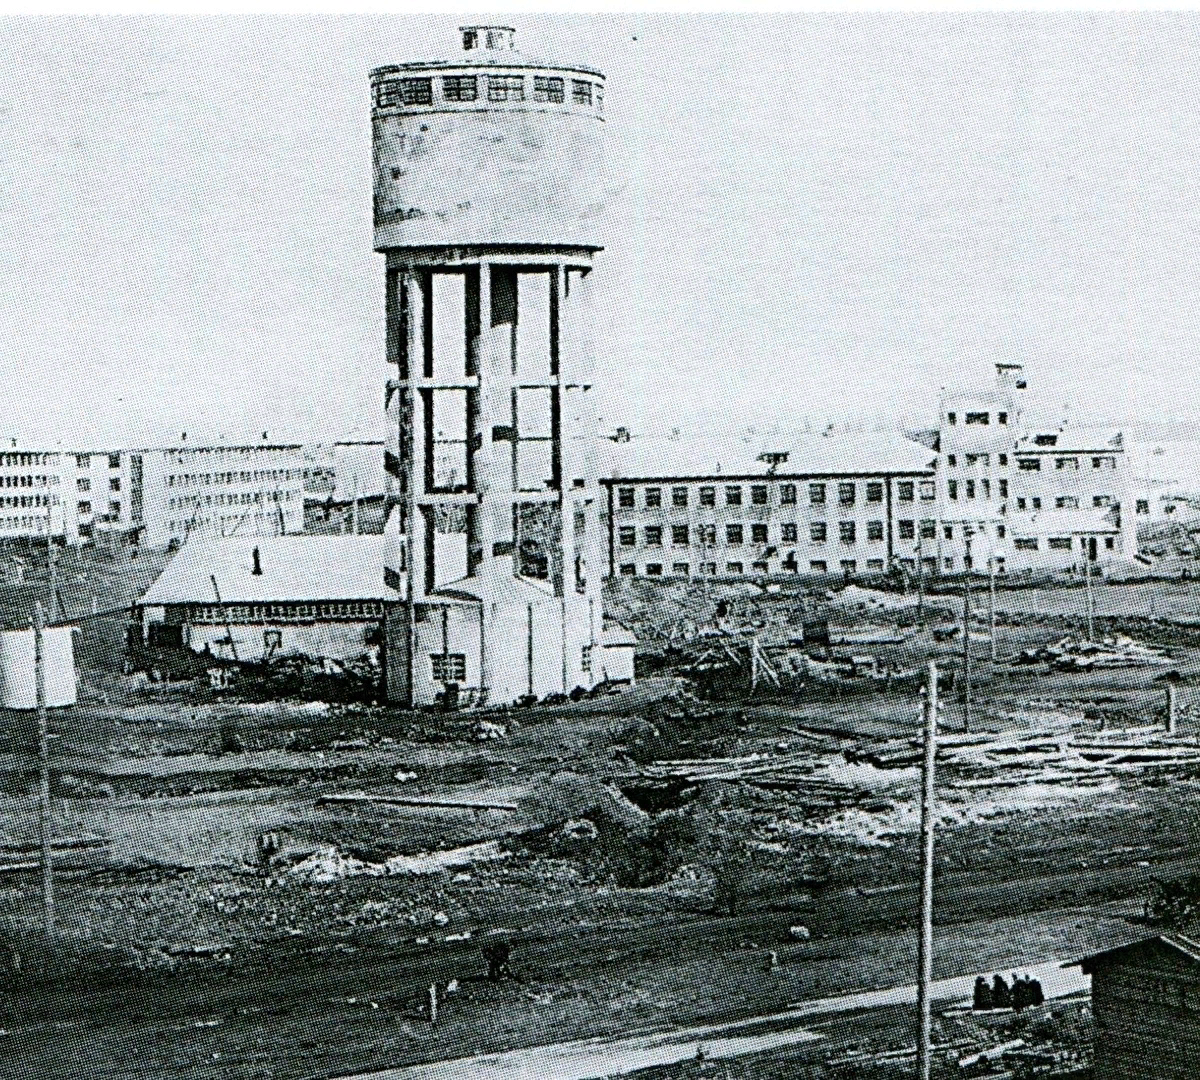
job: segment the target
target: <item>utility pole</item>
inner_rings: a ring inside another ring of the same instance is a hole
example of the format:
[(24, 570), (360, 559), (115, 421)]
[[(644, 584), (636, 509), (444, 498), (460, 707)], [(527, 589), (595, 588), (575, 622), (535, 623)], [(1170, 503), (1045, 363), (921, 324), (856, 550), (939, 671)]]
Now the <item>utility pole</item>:
[(39, 822), (41, 849), (44, 927), (47, 938), (52, 938), (54, 931), (54, 912), (49, 765), (44, 644), (44, 614), (41, 602), (35, 601), (33, 624), (36, 695), (38, 725), (40, 782), (39, 787)]
[(48, 601), (47, 610), (49, 614), (49, 622), (53, 624), (58, 622), (61, 617), (60, 606), (58, 602), (58, 549), (54, 542), (53, 536), (47, 536), (48, 550)]
[(963, 690), (964, 694), (963, 711), (964, 732), (970, 732), (971, 679), (970, 666), (971, 657), (970, 650), (971, 587), (971, 548), (972, 532), (967, 528), (964, 533), (965, 539), (963, 633)]
[(1086, 592), (1087, 618), (1087, 635), (1089, 644), (1094, 641), (1094, 610), (1092, 586), (1092, 575), (1093, 567), (1090, 552), (1085, 556)]
[(359, 535), (359, 492), (358, 477), (356, 473), (353, 479), (352, 529), (352, 535)]
[(918, 601), (916, 613), (918, 624), (923, 623), (923, 601), (924, 597), (923, 580), (923, 561), (922, 540), (919, 532), (916, 546), (917, 568)]
[(918, 1003), (917, 1080), (930, 1080), (932, 1060), (931, 1035), (931, 1011), (933, 884), (935, 773), (938, 704), (937, 665), (931, 661), (928, 668), (928, 681), (924, 711), (924, 752), (922, 778), (921, 829), (922, 844), (921, 853), (920, 920), (918, 950)]
[(993, 664), (997, 661), (996, 627), (995, 616), (995, 560), (994, 555), (989, 555), (988, 561), (989, 583), (989, 603), (988, 607), (990, 659)]

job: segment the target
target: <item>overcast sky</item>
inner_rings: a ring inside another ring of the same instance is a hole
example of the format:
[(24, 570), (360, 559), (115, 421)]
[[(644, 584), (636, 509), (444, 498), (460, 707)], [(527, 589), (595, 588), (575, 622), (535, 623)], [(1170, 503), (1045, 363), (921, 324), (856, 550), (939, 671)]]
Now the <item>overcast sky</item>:
[[(1027, 362), (1032, 386), (1080, 416), (1188, 418), (1200, 412), (1194, 391), (1200, 342), (1200, 14), (1060, 15), (606, 16), (592, 19), (513, 15), (523, 52), (596, 65), (607, 72), (606, 127), (613, 193), (606, 250), (597, 258), (605, 289), (599, 393), (604, 420), (643, 431), (800, 421), (844, 414), (931, 415), (939, 387), (989, 378), (992, 360)], [(0, 436), (138, 444), (187, 430), (313, 438), (382, 434), (382, 260), (371, 251), (369, 68), (382, 63), (454, 54), (459, 16), (422, 18), (8, 20), (0, 24), (0, 314)]]

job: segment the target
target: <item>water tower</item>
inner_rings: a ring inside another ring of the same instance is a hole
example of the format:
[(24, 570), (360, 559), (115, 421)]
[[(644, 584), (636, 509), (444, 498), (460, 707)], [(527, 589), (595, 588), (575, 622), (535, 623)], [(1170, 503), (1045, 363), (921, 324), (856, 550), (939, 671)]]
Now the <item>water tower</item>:
[(600, 650), (602, 545), (595, 457), (596, 423), (590, 390), (593, 379), (592, 294), (603, 202), (604, 75), (588, 66), (544, 63), (518, 53), (510, 26), (461, 27), (458, 52), (451, 58), (381, 67), (371, 73), (374, 174), (374, 247), (386, 261), (386, 355), (394, 370), (386, 391), (389, 504), (385, 580), (394, 593), (385, 622), (384, 666), (389, 700), (420, 706), (444, 696), (497, 704), (592, 685)]

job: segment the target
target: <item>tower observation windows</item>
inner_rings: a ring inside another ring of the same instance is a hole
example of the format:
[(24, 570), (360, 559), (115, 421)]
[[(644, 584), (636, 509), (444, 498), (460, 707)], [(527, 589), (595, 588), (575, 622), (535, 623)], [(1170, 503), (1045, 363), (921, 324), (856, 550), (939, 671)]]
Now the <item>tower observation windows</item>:
[(397, 80), (391, 80), (379, 83), (376, 88), (376, 105), (381, 108), (402, 105), (432, 105), (432, 78), (424, 78), (408, 78)]
[(442, 80), (444, 99), (449, 102), (471, 102), (477, 100), (477, 76), (472, 75), (468, 76), (444, 76)]
[(394, 80), (378, 83), (375, 89), (376, 106), (380, 108), (392, 107), (400, 104), (403, 99), (402, 90), (399, 81)]
[(400, 81), (404, 105), (432, 105), (432, 78), (424, 78), (407, 78)]
[(572, 99), (575, 105), (591, 105), (593, 101), (593, 88), (590, 82), (583, 80), (572, 80)]
[(525, 100), (524, 83), (524, 77), (519, 75), (493, 75), (488, 77), (488, 102), (504, 102), (511, 101), (520, 102)]
[(564, 100), (564, 79), (559, 77), (534, 76), (534, 102), (562, 104)]

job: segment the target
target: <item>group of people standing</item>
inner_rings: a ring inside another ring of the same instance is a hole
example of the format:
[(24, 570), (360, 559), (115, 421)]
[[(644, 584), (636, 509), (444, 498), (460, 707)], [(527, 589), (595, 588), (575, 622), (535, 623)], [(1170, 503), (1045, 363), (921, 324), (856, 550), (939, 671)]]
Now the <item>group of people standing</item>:
[(1010, 1008), (1019, 1013), (1025, 1008), (1041, 1005), (1045, 1000), (1043, 989), (1039, 980), (1032, 978), (1026, 973), (1021, 979), (1013, 972), (1011, 987), (1004, 979), (1002, 975), (996, 973), (990, 984), (984, 976), (977, 976), (974, 987), (973, 1006), (974, 1010), (985, 1010)]

